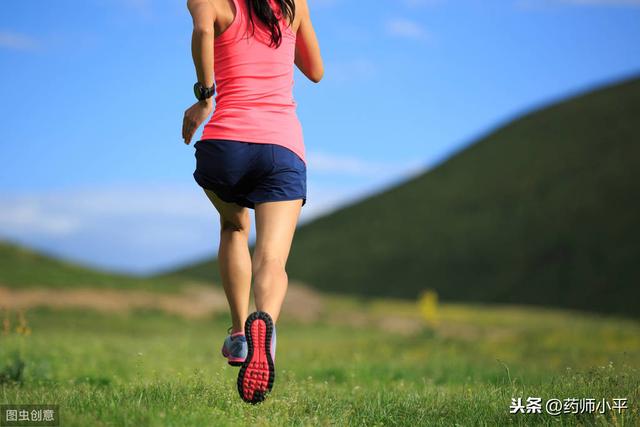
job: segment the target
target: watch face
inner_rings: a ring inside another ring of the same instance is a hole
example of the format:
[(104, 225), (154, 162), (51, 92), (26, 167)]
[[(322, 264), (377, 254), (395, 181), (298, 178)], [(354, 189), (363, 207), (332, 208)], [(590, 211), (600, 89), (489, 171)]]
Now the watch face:
[(201, 92), (200, 92), (198, 83), (194, 84), (194, 89), (193, 87), (195, 97), (199, 100), (201, 99)]

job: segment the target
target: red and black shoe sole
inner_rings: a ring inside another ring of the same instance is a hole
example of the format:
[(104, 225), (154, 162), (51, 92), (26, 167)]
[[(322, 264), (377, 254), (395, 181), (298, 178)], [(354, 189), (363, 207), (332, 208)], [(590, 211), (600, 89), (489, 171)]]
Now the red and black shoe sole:
[(268, 313), (261, 311), (257, 311), (249, 315), (245, 323), (245, 331), (248, 347), (248, 354), (240, 369), (238, 376), (237, 385), (240, 396), (246, 403), (256, 404), (265, 400), (268, 394), (272, 389), (275, 378), (275, 367), (271, 355), (271, 342), (273, 331), (273, 322), (271, 317)]

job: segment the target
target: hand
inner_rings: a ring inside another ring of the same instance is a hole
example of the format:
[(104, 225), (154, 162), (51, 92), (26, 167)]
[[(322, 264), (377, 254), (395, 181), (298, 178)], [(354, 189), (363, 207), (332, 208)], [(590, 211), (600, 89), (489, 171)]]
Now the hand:
[(213, 102), (211, 98), (203, 101), (199, 101), (187, 109), (184, 114), (182, 130), (182, 136), (184, 140), (184, 143), (188, 145), (191, 141), (195, 132), (198, 128), (211, 113), (213, 108)]

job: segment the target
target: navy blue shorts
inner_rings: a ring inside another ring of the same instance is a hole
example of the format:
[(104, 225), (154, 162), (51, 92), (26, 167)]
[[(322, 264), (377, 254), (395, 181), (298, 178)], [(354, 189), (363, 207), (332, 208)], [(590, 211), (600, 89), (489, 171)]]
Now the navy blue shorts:
[(203, 188), (213, 191), (221, 200), (254, 209), (256, 203), (264, 202), (303, 199), (302, 205), (306, 204), (306, 166), (303, 160), (291, 150), (278, 144), (255, 143), (216, 139), (206, 139), (195, 142), (196, 169), (193, 174), (195, 181)]

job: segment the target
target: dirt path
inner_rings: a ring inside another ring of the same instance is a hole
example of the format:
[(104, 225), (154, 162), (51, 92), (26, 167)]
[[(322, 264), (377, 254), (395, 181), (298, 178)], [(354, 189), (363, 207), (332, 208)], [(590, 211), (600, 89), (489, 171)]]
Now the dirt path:
[[(107, 313), (120, 313), (138, 309), (154, 309), (187, 318), (203, 318), (213, 314), (226, 312), (228, 308), (226, 297), (221, 287), (197, 285), (188, 286), (180, 293), (167, 293), (133, 290), (89, 288), (52, 289), (48, 288), (19, 289), (4, 287), (0, 284), (0, 309), (23, 310), (39, 307), (90, 309)], [(340, 309), (333, 309), (329, 314), (324, 295), (313, 289), (298, 282), (290, 282), (280, 318), (303, 323), (312, 323), (323, 318), (328, 324), (347, 325), (355, 327), (373, 327), (389, 332), (412, 335), (420, 331), (423, 325), (413, 316), (401, 316), (388, 313), (372, 313), (365, 306)], [(256, 310), (252, 301), (250, 311)]]
[[(9, 288), (0, 286), (0, 308), (16, 310), (38, 307), (93, 309), (102, 312), (126, 312), (135, 309), (157, 309), (167, 313), (190, 318), (200, 318), (228, 310), (226, 297), (223, 290), (218, 287), (189, 286), (181, 293), (172, 294), (135, 290), (102, 289), (96, 288), (66, 289), (52, 289), (48, 288), (22, 289)], [(315, 321), (320, 315), (323, 308), (322, 296), (315, 291), (302, 285), (290, 284), (283, 308), (283, 315), (299, 321)], [(251, 309), (255, 309), (252, 303)]]

